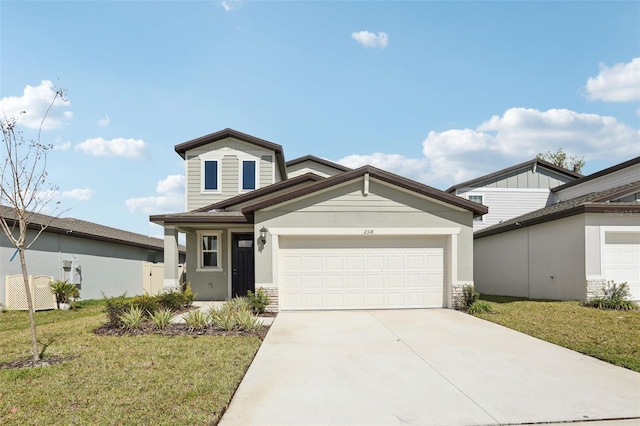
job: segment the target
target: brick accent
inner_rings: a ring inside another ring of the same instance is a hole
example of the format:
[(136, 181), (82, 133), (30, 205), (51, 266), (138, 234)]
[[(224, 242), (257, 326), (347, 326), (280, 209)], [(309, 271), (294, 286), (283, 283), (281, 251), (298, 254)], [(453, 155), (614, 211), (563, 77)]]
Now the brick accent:
[(279, 310), (279, 301), (278, 297), (279, 293), (277, 287), (259, 287), (261, 288), (266, 292), (270, 299), (270, 302), (266, 309), (266, 311), (271, 312), (278, 312)]
[(457, 309), (461, 308), (462, 304), (461, 302), (462, 294), (462, 290), (464, 286), (469, 285), (474, 285), (474, 283), (472, 282), (457, 282), (459, 283), (453, 285), (452, 288), (452, 307), (453, 309)]
[(594, 279), (592, 280), (587, 280), (586, 283), (587, 296), (586, 299), (587, 301), (595, 298), (604, 296), (604, 289), (606, 285), (606, 279)]

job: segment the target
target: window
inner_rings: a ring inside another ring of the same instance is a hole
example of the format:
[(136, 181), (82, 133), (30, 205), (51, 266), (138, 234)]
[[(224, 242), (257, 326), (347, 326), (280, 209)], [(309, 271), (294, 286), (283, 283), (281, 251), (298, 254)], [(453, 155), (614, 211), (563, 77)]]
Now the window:
[(247, 191), (256, 189), (256, 160), (241, 160), (241, 167), (242, 176), (241, 191)]
[[(468, 195), (468, 200), (471, 201), (481, 204), (483, 204), (483, 195)], [(475, 218), (474, 216), (474, 221), (483, 221), (483, 216), (476, 216)]]
[(221, 269), (220, 249), (221, 243), (221, 232), (218, 231), (214, 232), (208, 231), (206, 232), (202, 231), (198, 233), (198, 244), (199, 260), (198, 269)]
[(203, 190), (208, 191), (217, 191), (219, 188), (219, 169), (217, 160), (204, 160), (203, 163)]

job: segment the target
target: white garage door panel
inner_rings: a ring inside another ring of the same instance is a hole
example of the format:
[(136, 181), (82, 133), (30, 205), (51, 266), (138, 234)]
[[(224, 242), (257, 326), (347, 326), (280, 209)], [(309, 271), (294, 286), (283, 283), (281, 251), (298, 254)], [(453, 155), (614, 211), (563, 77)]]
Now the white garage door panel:
[(636, 232), (630, 232), (628, 233), (607, 233), (605, 237), (605, 278), (619, 283), (627, 282), (629, 286), (632, 300), (640, 301), (640, 233)]
[(282, 309), (346, 309), (443, 307), (444, 278), (444, 239), (407, 238), (341, 237), (326, 238), (318, 237), (280, 237), (280, 301)]

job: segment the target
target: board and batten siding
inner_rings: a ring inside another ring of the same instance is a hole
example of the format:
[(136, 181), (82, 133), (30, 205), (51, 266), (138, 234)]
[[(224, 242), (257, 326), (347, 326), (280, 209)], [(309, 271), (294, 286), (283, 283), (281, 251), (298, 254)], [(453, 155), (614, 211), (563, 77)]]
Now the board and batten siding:
[[(470, 185), (473, 188), (506, 188), (549, 189), (573, 181), (575, 179), (542, 167), (536, 167), (534, 172), (533, 165), (526, 167)], [(464, 188), (457, 191), (469, 190)]]
[(602, 191), (636, 181), (640, 180), (640, 163), (634, 164), (628, 167), (585, 182), (580, 184), (572, 185), (565, 189), (560, 189), (554, 193), (555, 201), (560, 201), (570, 199), (594, 192)]
[(474, 230), (479, 230), (489, 226), (497, 224), (501, 222), (545, 207), (549, 204), (549, 200), (551, 196), (549, 189), (509, 189), (487, 188), (480, 188), (457, 195), (467, 199), (473, 195), (482, 195), (483, 199), (483, 204), (489, 208), (489, 212), (482, 216), (481, 220), (474, 220)]
[[(185, 175), (186, 209), (190, 211), (202, 207), (236, 196), (240, 193), (240, 171), (242, 159), (257, 159), (258, 188), (277, 182), (279, 175), (276, 169), (274, 160), (275, 152), (229, 137), (191, 150), (185, 152)], [(202, 164), (203, 160), (219, 160), (219, 190), (212, 192), (203, 192), (202, 187)]]

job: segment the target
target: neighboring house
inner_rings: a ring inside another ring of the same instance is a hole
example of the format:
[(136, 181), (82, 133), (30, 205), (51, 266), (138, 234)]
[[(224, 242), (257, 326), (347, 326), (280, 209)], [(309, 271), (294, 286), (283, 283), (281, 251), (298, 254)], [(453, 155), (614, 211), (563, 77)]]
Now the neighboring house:
[[(33, 276), (44, 275), (78, 284), (82, 299), (99, 299), (104, 296), (115, 296), (126, 292), (130, 295), (142, 294), (145, 289), (145, 283), (151, 285), (153, 279), (150, 274), (162, 275), (163, 240), (72, 218), (59, 218), (35, 213), (32, 217), (27, 242), (40, 230), (42, 225), (48, 226), (25, 253), (29, 275)], [(22, 274), (20, 259), (16, 254), (16, 250), (4, 233), (0, 233), (0, 303), (11, 306), (7, 293), (12, 288), (6, 287), (7, 276)], [(11, 225), (14, 215), (13, 209), (0, 205), (0, 213)], [(162, 280), (159, 285), (158, 290), (162, 290)]]
[(165, 227), (165, 288), (179, 286), (177, 248), (179, 233), (185, 233), (187, 245), (186, 276), (199, 300), (223, 300), (262, 287), (272, 296), (280, 310), (315, 309), (350, 309), (452, 306), (454, 297), (464, 284), (473, 283), (473, 217), (488, 213), (484, 206), (370, 166), (353, 170), (310, 155), (285, 163), (282, 146), (230, 129), (226, 129), (176, 146), (175, 150), (186, 162), (186, 212), (151, 216), (150, 220)]
[(484, 205), (489, 208), (488, 214), (474, 218), (474, 230), (476, 231), (537, 209), (547, 206), (552, 198), (551, 190), (563, 184), (572, 182), (582, 177), (582, 175), (537, 158), (453, 186), (445, 191)]
[(640, 156), (633, 159), (554, 188), (550, 205), (478, 231), (474, 235), (474, 276), (477, 289), (482, 293), (517, 296), (539, 299), (586, 300), (600, 294), (605, 283), (610, 280), (619, 283), (628, 282), (633, 299), (640, 302)]

